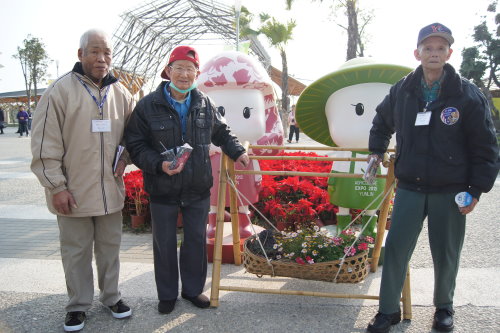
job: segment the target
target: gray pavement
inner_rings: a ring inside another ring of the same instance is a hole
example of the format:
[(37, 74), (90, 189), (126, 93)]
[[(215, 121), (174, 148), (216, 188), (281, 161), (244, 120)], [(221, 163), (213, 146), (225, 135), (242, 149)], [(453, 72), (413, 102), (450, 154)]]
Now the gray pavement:
[[(339, 299), (220, 291), (220, 307), (201, 310), (180, 298), (174, 311), (168, 315), (159, 315), (156, 309), (157, 302), (152, 260), (151, 234), (124, 233), (121, 251), (121, 266), (120, 287), (124, 299), (134, 309), (131, 319), (117, 320), (112, 318), (108, 310), (98, 302), (96, 293), (94, 304), (88, 313), (84, 332), (270, 332), (364, 332), (367, 323), (378, 310), (374, 300)], [(42, 188), (29, 169), (30, 157), (29, 138), (17, 139), (14, 128), (8, 128), (5, 135), (0, 135), (0, 247), (0, 332), (63, 332), (64, 307), (67, 300), (63, 271), (60, 260), (57, 223), (54, 216), (47, 211)], [(483, 196), (475, 211), (468, 218), (468, 228), (455, 295), (456, 327), (455, 332), (500, 332), (500, 317), (499, 236), (496, 232), (499, 223), (500, 179), (498, 179), (492, 192)], [(350, 285), (276, 277), (259, 278), (246, 272), (242, 266), (222, 265), (221, 284), (254, 288), (273, 288), (322, 292), (378, 295), (381, 269), (371, 274), (361, 283)], [(424, 229), (411, 262), (412, 305), (413, 319), (394, 326), (390, 332), (431, 332), (433, 309), (432, 303), (433, 275), (427, 236)], [(299, 144), (288, 144), (297, 146), (317, 144), (302, 134)], [(212, 272), (210, 264), (205, 293), (210, 297)]]

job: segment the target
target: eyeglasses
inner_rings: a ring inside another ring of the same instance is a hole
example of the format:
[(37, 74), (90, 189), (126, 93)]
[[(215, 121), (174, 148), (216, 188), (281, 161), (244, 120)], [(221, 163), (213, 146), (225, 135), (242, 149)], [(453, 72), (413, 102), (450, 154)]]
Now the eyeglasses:
[(177, 74), (182, 74), (185, 72), (190, 75), (196, 74), (197, 73), (197, 69), (193, 67), (186, 68), (177, 66), (170, 66), (168, 67), (172, 68), (173, 72)]

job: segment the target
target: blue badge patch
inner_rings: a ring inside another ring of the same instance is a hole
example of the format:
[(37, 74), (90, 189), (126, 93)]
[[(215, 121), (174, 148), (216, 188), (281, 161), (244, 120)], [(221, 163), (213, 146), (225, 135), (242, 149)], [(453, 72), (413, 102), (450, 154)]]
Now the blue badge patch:
[(459, 119), (459, 112), (457, 108), (453, 107), (448, 107), (444, 109), (443, 109), (440, 117), (442, 122), (447, 125), (454, 125)]

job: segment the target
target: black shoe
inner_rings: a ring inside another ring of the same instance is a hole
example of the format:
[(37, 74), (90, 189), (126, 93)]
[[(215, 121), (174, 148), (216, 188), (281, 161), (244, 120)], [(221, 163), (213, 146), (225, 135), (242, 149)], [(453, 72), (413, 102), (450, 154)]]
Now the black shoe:
[(201, 294), (197, 296), (193, 297), (190, 297), (182, 293), (182, 298), (183, 298), (189, 301), (197, 307), (200, 308), (208, 308), (210, 305), (210, 300), (205, 295)]
[(85, 320), (86, 318), (85, 312), (81, 311), (77, 311), (73, 312), (68, 312), (66, 315), (64, 326), (64, 330), (67, 332), (71, 332), (78, 331), (82, 329), (83, 329)]
[(158, 305), (158, 309), (159, 313), (166, 314), (167, 314), (171, 313), (174, 309), (177, 299), (172, 300), (161, 301), (159, 301)]
[(128, 306), (121, 300), (119, 300), (115, 305), (111, 306), (108, 307), (111, 311), (113, 317), (119, 319), (130, 317), (132, 313), (132, 311), (129, 306)]
[(447, 332), (453, 330), (454, 326), (453, 318), (454, 312), (453, 310), (445, 309), (436, 309), (436, 311), (434, 315), (433, 328), (434, 328), (438, 331)]
[(401, 321), (401, 312), (400, 311), (390, 314), (385, 314), (378, 312), (376, 316), (371, 321), (367, 328), (367, 332), (376, 333), (385, 333), (389, 332), (391, 326), (396, 324)]

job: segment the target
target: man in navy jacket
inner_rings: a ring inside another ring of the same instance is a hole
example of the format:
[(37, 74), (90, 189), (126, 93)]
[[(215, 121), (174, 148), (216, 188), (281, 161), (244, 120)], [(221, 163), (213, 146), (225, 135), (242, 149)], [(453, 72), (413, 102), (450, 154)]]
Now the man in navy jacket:
[[(449, 331), (453, 329), (453, 298), (461, 251), (465, 235), (466, 215), (474, 209), (482, 193), (488, 192), (494, 184), (500, 166), (498, 147), (487, 101), (477, 87), (457, 74), (452, 66), (446, 63), (452, 54), (451, 45), (454, 41), (451, 30), (438, 22), (421, 28), (414, 56), (422, 64), (414, 71), (394, 85), (383, 101), (377, 108), (369, 138), (370, 157), (380, 158), (385, 151), (392, 134), (396, 133), (396, 148), (395, 173), (398, 183), (390, 230), (385, 245), (385, 254), (380, 293), (379, 312), (368, 326), (368, 332), (388, 332), (390, 327), (402, 320), (399, 303), (408, 265), (422, 227), (424, 219), (428, 219), (429, 240), (434, 266), (434, 304), (436, 308), (433, 325), (437, 331)], [(460, 204), (454, 199), (458, 193), (469, 196), (470, 202)]]

